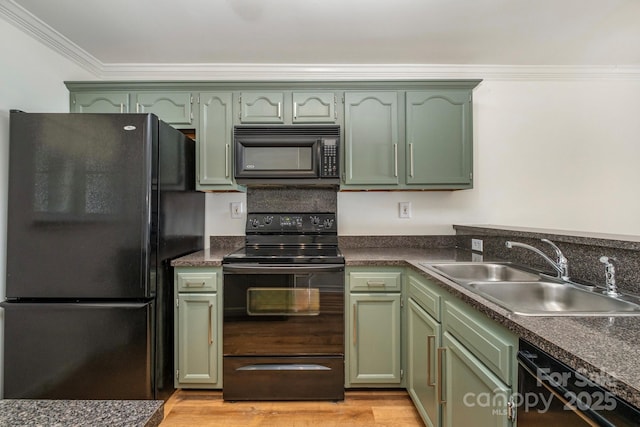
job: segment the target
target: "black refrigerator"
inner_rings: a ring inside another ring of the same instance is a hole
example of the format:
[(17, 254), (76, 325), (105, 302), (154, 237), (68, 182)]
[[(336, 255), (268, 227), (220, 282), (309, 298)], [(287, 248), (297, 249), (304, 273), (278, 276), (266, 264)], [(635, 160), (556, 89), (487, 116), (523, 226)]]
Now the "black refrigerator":
[(4, 398), (74, 399), (166, 399), (173, 391), (173, 271), (170, 263), (172, 259), (204, 248), (204, 193), (195, 191), (195, 148), (192, 140), (151, 114), (115, 114), (29, 113), (11, 111), (10, 119), (6, 300), (0, 304), (4, 312)]

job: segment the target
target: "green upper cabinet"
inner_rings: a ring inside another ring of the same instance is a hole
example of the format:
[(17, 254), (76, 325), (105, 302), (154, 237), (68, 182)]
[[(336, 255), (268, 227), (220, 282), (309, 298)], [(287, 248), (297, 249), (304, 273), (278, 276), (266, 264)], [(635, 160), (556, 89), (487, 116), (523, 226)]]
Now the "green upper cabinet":
[(243, 92), (239, 94), (239, 102), (240, 111), (238, 115), (239, 122), (245, 124), (261, 123), (268, 124), (334, 123), (337, 121), (336, 99), (334, 92), (301, 92), (279, 91), (277, 92)]
[(411, 92), (406, 92), (406, 183), (411, 186), (416, 185), (438, 185), (464, 188), (472, 186), (472, 151), (471, 90), (434, 90)]
[(292, 107), (293, 105), (292, 120), (293, 123), (333, 123), (337, 120), (336, 97), (334, 93), (330, 92), (292, 92)]
[(284, 101), (285, 97), (284, 92), (242, 92), (239, 99), (240, 109), (240, 114), (239, 118), (241, 123), (284, 123)]
[(200, 128), (197, 142), (198, 148), (198, 174), (197, 185), (199, 189), (219, 190), (234, 187), (232, 158), (233, 159), (232, 145), (233, 123), (233, 97), (231, 92), (204, 92), (199, 94), (199, 106)]
[(135, 112), (140, 113), (154, 113), (162, 120), (173, 125), (193, 125), (193, 119), (192, 108), (193, 98), (190, 92), (139, 92), (134, 94), (135, 100)]
[(394, 91), (380, 91), (378, 92), (346, 92), (344, 97), (345, 111), (344, 142), (344, 184), (369, 185), (382, 185), (393, 186), (399, 184), (398, 153), (399, 148), (398, 117), (398, 93)]
[(94, 92), (92, 93), (71, 93), (71, 99), (70, 112), (81, 113), (125, 113), (129, 112), (129, 92)]
[[(194, 127), (194, 119), (192, 111), (193, 98), (191, 92), (184, 91), (130, 92), (106, 92), (85, 92), (71, 93), (71, 112), (86, 113), (152, 113), (156, 115), (162, 120), (176, 127)], [(130, 98), (133, 103), (130, 105)]]

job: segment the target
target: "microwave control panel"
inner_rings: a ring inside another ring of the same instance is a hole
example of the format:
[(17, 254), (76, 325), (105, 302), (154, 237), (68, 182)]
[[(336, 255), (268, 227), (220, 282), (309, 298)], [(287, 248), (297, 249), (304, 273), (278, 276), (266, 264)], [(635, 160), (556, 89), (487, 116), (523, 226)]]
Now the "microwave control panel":
[(321, 172), (320, 170), (321, 177), (339, 177), (338, 168), (338, 162), (339, 144), (337, 138), (322, 138), (320, 147), (321, 151)]

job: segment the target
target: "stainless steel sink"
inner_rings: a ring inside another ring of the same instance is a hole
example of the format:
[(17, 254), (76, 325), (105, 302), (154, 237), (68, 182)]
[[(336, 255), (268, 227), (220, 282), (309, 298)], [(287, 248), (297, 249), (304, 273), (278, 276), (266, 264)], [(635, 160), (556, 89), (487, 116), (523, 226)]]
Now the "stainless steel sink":
[(640, 315), (640, 306), (632, 302), (607, 296), (600, 293), (581, 290), (568, 284), (543, 281), (533, 281), (529, 282), (474, 282), (467, 284), (468, 288), (512, 312), (521, 315), (585, 316), (598, 315)]
[(479, 295), (516, 314), (528, 316), (621, 316), (640, 315), (640, 298), (627, 295), (617, 298), (602, 294), (600, 289), (570, 282), (563, 282), (508, 262), (451, 262), (449, 263), (421, 263), (424, 267), (453, 281)]
[(516, 267), (509, 263), (491, 263), (457, 262), (454, 263), (423, 264), (424, 266), (434, 269), (441, 274), (455, 281), (462, 282), (480, 281), (484, 282), (501, 281), (534, 281), (540, 278), (539, 274), (535, 272)]

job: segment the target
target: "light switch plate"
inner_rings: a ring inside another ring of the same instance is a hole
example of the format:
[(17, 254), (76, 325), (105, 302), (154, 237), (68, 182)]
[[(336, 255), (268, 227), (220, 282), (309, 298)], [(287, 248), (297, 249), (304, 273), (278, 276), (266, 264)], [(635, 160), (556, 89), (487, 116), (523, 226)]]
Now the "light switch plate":
[(402, 218), (411, 218), (411, 202), (400, 202), (399, 205), (399, 217)]
[(483, 240), (479, 239), (472, 239), (471, 244), (471, 249), (474, 251), (482, 252), (483, 250)]
[(231, 218), (237, 219), (242, 218), (243, 210), (243, 203), (241, 202), (231, 202), (230, 204), (231, 214)]

